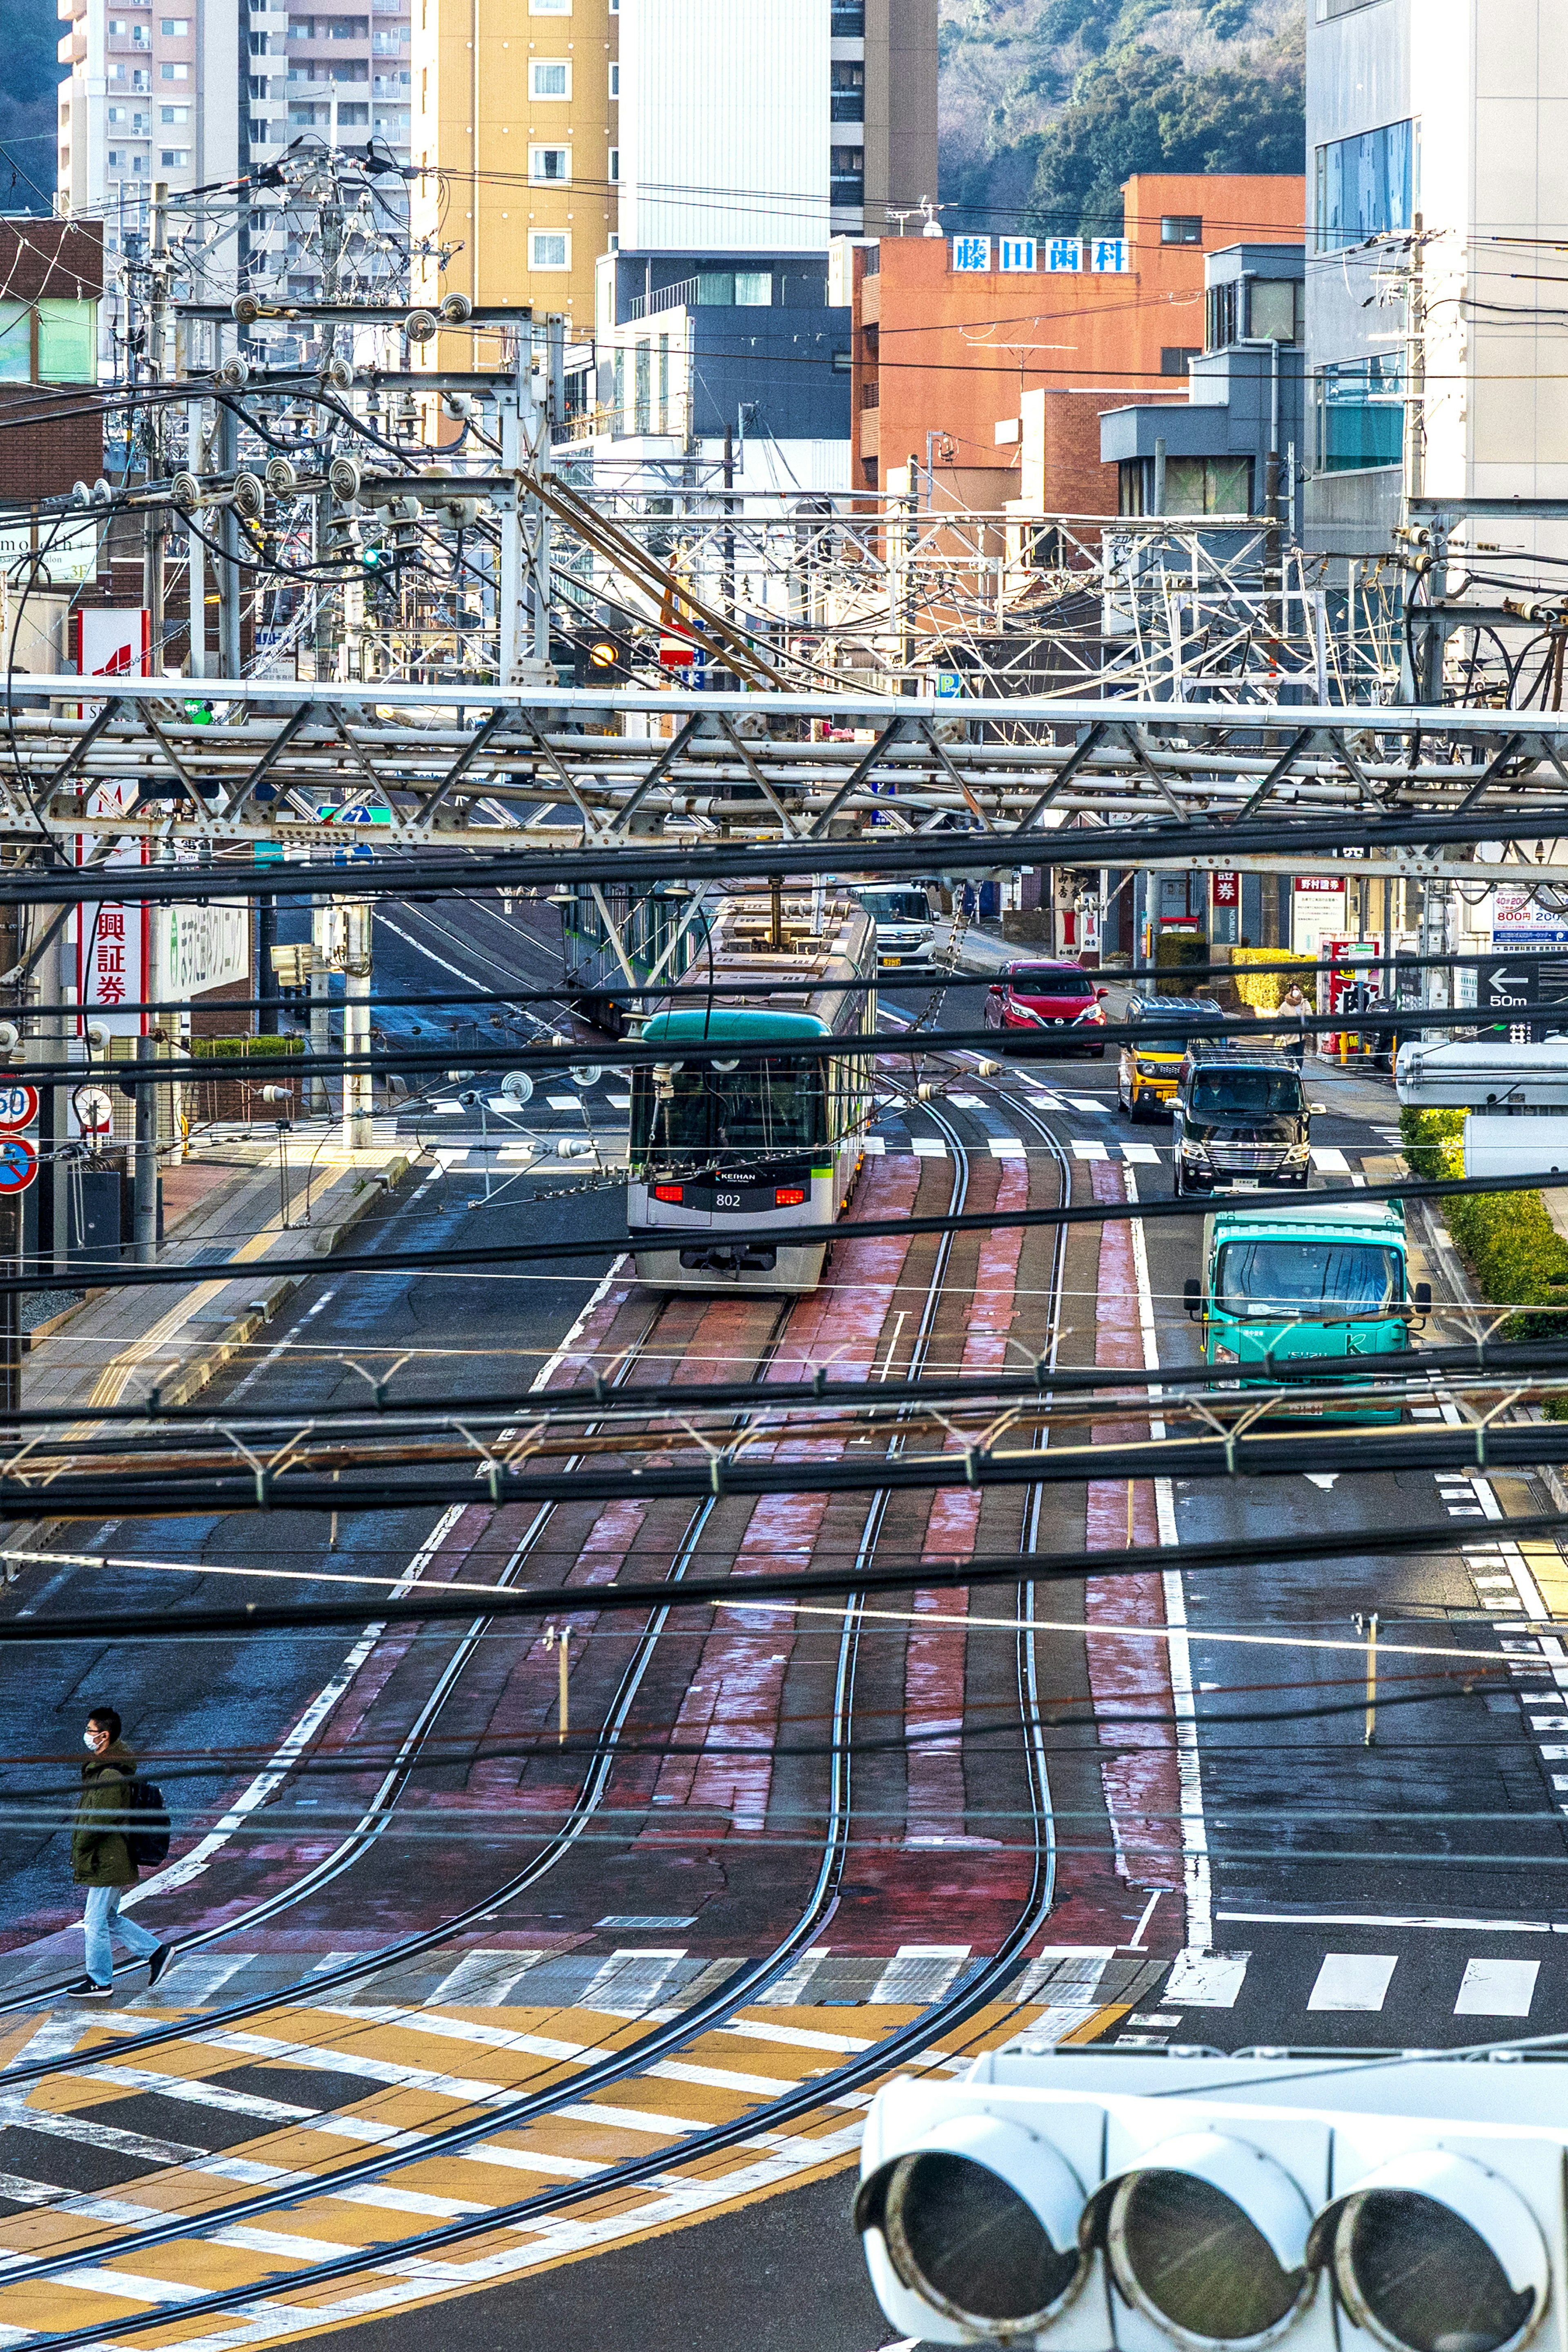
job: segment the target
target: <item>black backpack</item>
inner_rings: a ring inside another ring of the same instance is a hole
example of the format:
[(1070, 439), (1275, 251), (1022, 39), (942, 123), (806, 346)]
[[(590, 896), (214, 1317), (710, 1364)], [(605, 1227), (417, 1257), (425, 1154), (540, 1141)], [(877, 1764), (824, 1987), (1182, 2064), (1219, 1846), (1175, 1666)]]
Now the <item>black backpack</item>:
[(160, 1865), (167, 1859), (171, 1840), (171, 1822), (159, 1787), (150, 1780), (138, 1778), (130, 1782), (126, 1796), (126, 1810), (132, 1818), (125, 1833), (131, 1859), (139, 1868)]

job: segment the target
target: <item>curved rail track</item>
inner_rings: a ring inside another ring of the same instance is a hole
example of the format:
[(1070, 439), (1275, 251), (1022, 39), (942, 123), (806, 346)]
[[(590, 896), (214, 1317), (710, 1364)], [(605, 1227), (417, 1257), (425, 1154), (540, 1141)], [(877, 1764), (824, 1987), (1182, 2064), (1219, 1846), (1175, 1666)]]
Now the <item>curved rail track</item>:
[[(1039, 1726), (1034, 1639), (1026, 1630), (1017, 1637), (1016, 1684), (1034, 1834), (1030, 1883), (1025, 1901), (992, 1955), (970, 1979), (867, 2051), (725, 2123), (695, 2131), (658, 2150), (437, 2228), (208, 2296), (183, 2298), (177, 2307), (38, 2336), (58, 2348), (122, 2338), (174, 2318), (184, 2322), (419, 2257), (644, 2181), (767, 2132), (855, 2093), (989, 2005), (1007, 1982), (1053, 1904), (1056, 1847), (1046, 1757)], [(766, 1988), (821, 1928), (836, 1908), (853, 1805), (850, 1733), (860, 1617), (853, 1601), (845, 1605), (834, 1683), (830, 1780), (822, 1851), (810, 1893), (788, 1932), (760, 1959), (744, 1965), (711, 1994), (630, 2043), (554, 2084), (431, 2134), (410, 2154), (378, 2153), (330, 2173), (298, 2176), (257, 2196), (0, 2271), (0, 2287), (33, 2283), (90, 2263), (100, 2277), (102, 2264), (343, 2190), (517, 2128), (637, 2074), (727, 2020)], [(913, 1349), (916, 1364), (926, 1353), (951, 1261), (953, 1236), (944, 1235), (936, 1253)], [(969, 1185), (969, 1158), (956, 1129), (932, 1108), (953, 1153), (953, 1208), (961, 1207)], [(870, 1496), (857, 1558), (868, 1561), (875, 1549), (887, 1500), (885, 1489)], [(1057, 1239), (1050, 1280), (1050, 1330), (1053, 1353), (1061, 1308), (1065, 1231)], [(1030, 1120), (1055, 1158), (1063, 1187), (1070, 1182), (1070, 1165), (1058, 1139), (1039, 1121)], [(0, 2076), (5, 2084), (85, 2063), (79, 2055)], [(1022, 1548), (1032, 1549), (1040, 1490), (1034, 1489), (1024, 1519)], [(612, 1748), (596, 1759), (595, 1802), (615, 1767)], [(210, 2015), (183, 2029), (197, 2036), (216, 2029)], [(1029, 1617), (1032, 1585), (1020, 1580), (1020, 1615)], [(694, 1545), (706, 1507), (689, 1525), (685, 1551)], [(650, 1654), (657, 1637), (651, 1621), (637, 1657)]]

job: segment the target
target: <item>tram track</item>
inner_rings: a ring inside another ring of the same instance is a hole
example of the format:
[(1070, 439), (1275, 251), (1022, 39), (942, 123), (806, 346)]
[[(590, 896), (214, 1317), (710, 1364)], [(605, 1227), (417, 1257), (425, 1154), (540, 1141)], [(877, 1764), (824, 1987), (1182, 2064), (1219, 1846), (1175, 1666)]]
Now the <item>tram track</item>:
[[(628, 1664), (605, 1727), (611, 1744), (595, 1754), (592, 1770), (566, 1821), (524, 1869), (439, 1926), (311, 1976), (300, 1984), (202, 2013), (199, 2018), (150, 2028), (124, 2045), (139, 2053), (195, 2038), (276, 2009), (298, 1995), (314, 2000), (397, 1967), (443, 1945), (532, 1888), (578, 1843), (601, 1802), (615, 1760), (614, 1752), (655, 1648), (646, 1634)], [(331, 1884), (359, 1861), (385, 1832), (397, 1799), (407, 1787), (414, 1764), (492, 1621), (480, 1613), (464, 1630), (385, 1772), (369, 1809), (336, 1848), (300, 1878), (237, 1916), (170, 1943), (178, 1958), (264, 1926)], [(541, 1506), (496, 1581), (499, 1591), (511, 1587), (563, 1506)], [(644, 1331), (623, 1355), (609, 1387), (618, 1387), (655, 1349), (656, 1334), (674, 1295), (664, 1297)], [(0, 2003), (0, 2018), (34, 2011), (70, 1989), (68, 1977)], [(71, 2065), (68, 2057), (0, 2070), (0, 2094)], [(684, 1576), (695, 1549), (693, 1531), (708, 1514), (704, 1504), (693, 1514), (679, 1546), (672, 1581)], [(758, 1377), (776, 1349), (788, 1313), (778, 1314), (764, 1341)], [(280, 1784), (305, 1757), (304, 1745), (280, 1771)]]
[[(291, 2180), (250, 2199), (0, 2273), (0, 2288), (26, 2284), (74, 2269), (89, 2257), (96, 2267), (121, 2256), (142, 2257), (162, 2244), (234, 2227), (261, 2214), (335, 2194), (526, 2125), (638, 2074), (724, 2021), (766, 1988), (826, 1924), (837, 1904), (852, 1809), (850, 1728), (860, 1620), (853, 1600), (846, 1607), (836, 1662), (827, 1823), (816, 1877), (805, 1903), (789, 1930), (761, 1959), (745, 1965), (705, 2000), (573, 2077), (424, 2137), (416, 2149), (398, 2157), (374, 2156), (331, 2173)], [(1054, 1878), (1054, 1841), (1038, 1832), (1029, 1901), (984, 1973), (985, 1990), (969, 2001), (955, 1996), (937, 2004), (868, 2059), (700, 2138), (694, 2152), (726, 2147), (836, 2096), (840, 2074), (848, 2090), (952, 2022), (963, 2022), (1005, 1978), (1050, 1904)], [(612, 2167), (561, 2192), (519, 2202), (515, 2211), (548, 2211), (626, 2181), (644, 2179), (686, 2159), (679, 2147), (626, 2167)], [(948, 1277), (955, 1237), (944, 1234), (935, 1254), (910, 1357), (913, 1367), (924, 1360)], [(347, 2273), (329, 2263), (243, 2292), (179, 2305), (182, 2320), (309, 2283)], [(961, 1208), (969, 1186), (970, 1157), (955, 1126), (933, 1112), (952, 1150), (952, 1200)], [(858, 1561), (868, 1562), (875, 1551), (889, 1496), (885, 1489), (871, 1496), (861, 1528)], [(148, 2318), (40, 2337), (52, 2344), (85, 2343), (157, 2324), (157, 2314)], [(1049, 1794), (1037, 1734), (1030, 1780), (1037, 1822), (1049, 1822)], [(424, 2239), (366, 2251), (357, 2268), (400, 2261), (426, 2243)], [(1027, 1706), (1025, 1636), (1019, 1647), (1019, 1705)], [(510, 2207), (489, 2211), (475, 2229), (505, 2226)], [(688, 1549), (694, 1549), (709, 1513), (705, 1508), (688, 1526)], [(216, 2030), (211, 2018), (193, 2022), (194, 2035)], [(49, 2071), (70, 2071), (68, 2060)]]

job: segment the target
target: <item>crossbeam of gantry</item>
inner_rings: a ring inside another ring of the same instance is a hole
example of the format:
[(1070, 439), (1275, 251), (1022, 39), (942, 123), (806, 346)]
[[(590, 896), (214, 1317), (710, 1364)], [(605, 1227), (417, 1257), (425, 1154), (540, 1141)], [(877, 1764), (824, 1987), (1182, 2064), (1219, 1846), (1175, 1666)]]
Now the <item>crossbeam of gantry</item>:
[(1539, 878), (1568, 876), (1568, 715), (1545, 713), (1005, 698), (950, 700), (836, 693), (500, 693), (496, 688), (204, 682), (214, 717), (145, 681), (93, 681), (94, 706), (62, 700), (59, 678), (16, 678), (0, 776), (0, 832), (14, 850), (51, 841), (68, 854), (84, 831), (206, 845), (216, 852), (260, 841), (310, 849), (357, 838), (384, 850), (636, 851), (859, 844), (872, 863), (908, 864), (929, 836), (931, 864), (974, 863), (954, 837), (982, 833), (995, 847), (1092, 864), (1239, 864), (1279, 870), (1347, 851), (1406, 872), (1436, 856), (1453, 872), (1522, 866)]

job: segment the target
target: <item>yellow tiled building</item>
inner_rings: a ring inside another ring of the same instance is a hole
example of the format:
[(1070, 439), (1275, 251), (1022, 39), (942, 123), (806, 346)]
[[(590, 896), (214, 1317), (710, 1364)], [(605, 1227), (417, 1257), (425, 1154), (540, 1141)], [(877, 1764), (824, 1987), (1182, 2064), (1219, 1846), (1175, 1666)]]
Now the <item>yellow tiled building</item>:
[(568, 338), (593, 334), (595, 261), (610, 245), (618, 219), (618, 10), (615, 0), (413, 0), (411, 160), (430, 174), (413, 184), (412, 226), (415, 239), (459, 247), (439, 283), (430, 268), (418, 288), (426, 298), (458, 290), (479, 303), (532, 303), (537, 314), (565, 312)]

